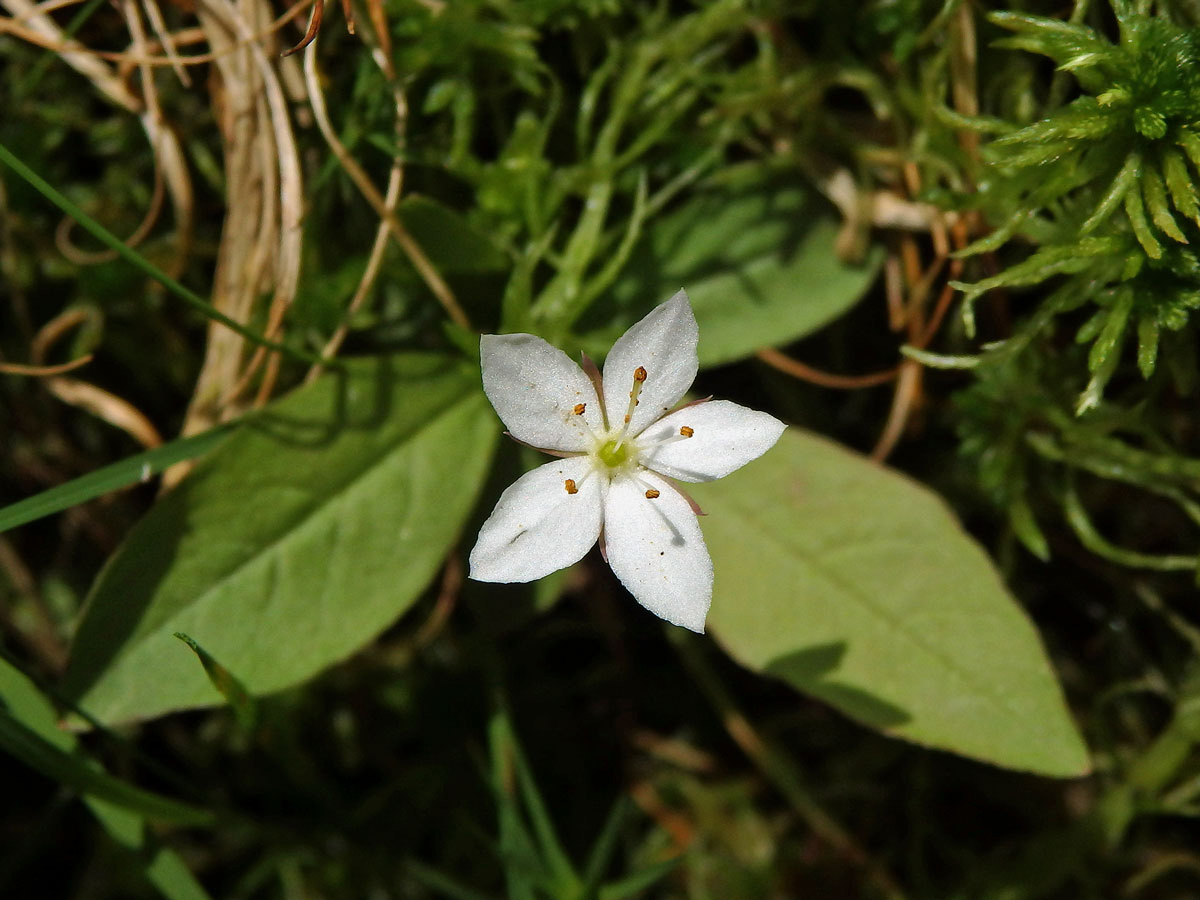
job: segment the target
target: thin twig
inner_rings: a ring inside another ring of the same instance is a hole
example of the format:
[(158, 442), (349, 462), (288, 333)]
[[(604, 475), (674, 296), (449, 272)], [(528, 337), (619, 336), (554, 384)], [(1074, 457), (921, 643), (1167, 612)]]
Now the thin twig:
[(38, 365), (0, 362), (0, 374), (5, 374), (35, 377), (40, 377), (60, 375), (85, 366), (94, 358), (90, 353), (69, 362), (55, 365)]
[[(353, 317), (368, 297), (380, 271), (390, 235), (390, 226), (382, 218), (378, 226), (367, 264), (339, 325), (322, 350), (322, 356), (329, 360), (335, 356), (348, 333)], [(373, 57), (392, 83), (396, 115), (395, 129), (398, 149), (403, 146), (407, 117), (407, 105), (405, 96), (399, 83), (395, 79), (390, 59), (382, 53), (372, 53)], [(393, 158), (385, 198), (386, 209), (394, 215), (401, 195), (403, 183), (403, 159), (399, 149)], [(323, 365), (313, 365), (306, 378), (306, 383), (310, 383), (318, 377), (323, 370)]]
[(772, 348), (762, 348), (756, 352), (756, 357), (780, 371), (820, 386), (836, 389), (850, 390), (875, 386), (887, 383), (895, 379), (899, 370), (899, 366), (885, 371), (858, 376), (849, 376), (830, 373), (811, 367)]
[(0, 570), (9, 580), (15, 593), (26, 600), (28, 605), (23, 611), (28, 614), (21, 619), (32, 619), (23, 627), (18, 624), (16, 618), (3, 608), (3, 592), (0, 592), (0, 621), (18, 637), (36, 657), (47, 671), (56, 676), (65, 670), (68, 654), (66, 645), (33, 575), (8, 539), (0, 534)]
[(310, 101), (319, 130), (344, 170), (380, 218), (387, 222), (392, 235), (422, 278), (454, 322), (464, 329), (471, 330), (471, 323), (449, 287), (423, 251), (395, 214), (389, 211), (384, 198), (338, 138), (329, 119), (317, 69), (316, 54), (319, 41), (314, 41), (304, 51), (304, 73), (310, 96)]
[[(168, 67), (206, 65), (226, 57), (250, 44), (269, 38), (309, 8), (312, 0), (298, 0), (266, 27), (255, 32), (248, 39), (241, 39), (222, 49), (194, 55), (150, 56), (132, 52), (96, 50), (71, 39), (58, 38), (45, 30), (24, 25), (23, 21), (36, 15), (40, 8), (19, 0), (24, 13), (12, 18), (0, 18), (0, 34), (8, 33), (26, 42), (62, 55), (73, 54), (77, 57), (90, 57), (97, 61), (110, 61), (132, 66)], [(207, 41), (207, 36), (202, 29), (190, 28), (170, 35), (175, 47)]]

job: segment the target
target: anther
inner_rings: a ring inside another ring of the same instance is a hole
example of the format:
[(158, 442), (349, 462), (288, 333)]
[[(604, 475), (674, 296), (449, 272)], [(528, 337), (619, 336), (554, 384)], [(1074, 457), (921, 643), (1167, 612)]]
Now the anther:
[(650, 488), (645, 491), (645, 497), (648, 499), (657, 499), (660, 495), (660, 491), (654, 488)]
[(693, 436), (694, 432), (693, 428), (686, 426), (681, 426), (679, 434), (684, 437), (689, 438)]
[(645, 368), (640, 366), (634, 371), (634, 378), (636, 382), (644, 382), (647, 377), (647, 372)]
[(579, 403), (574, 406), (573, 410), (573, 414), (578, 415), (582, 415), (585, 411), (587, 405), (583, 403)]
[(567, 494), (573, 495), (577, 493), (578, 489), (575, 481), (569, 478), (565, 480), (565, 489)]

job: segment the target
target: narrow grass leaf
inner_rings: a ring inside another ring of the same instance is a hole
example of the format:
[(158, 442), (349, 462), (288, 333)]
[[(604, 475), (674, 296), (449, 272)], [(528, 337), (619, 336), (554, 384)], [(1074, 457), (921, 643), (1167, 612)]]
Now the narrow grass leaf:
[(90, 796), (85, 803), (112, 838), (138, 859), (145, 877), (166, 900), (210, 900), (210, 896), (196, 879), (177, 852), (166, 846), (146, 826), (144, 819), (128, 810)]
[(617, 848), (617, 840), (629, 809), (628, 796), (622, 795), (617, 798), (593, 847), (584, 870), (583, 883), (580, 893), (581, 900), (593, 900), (605, 871), (610, 864)]
[[(166, 900), (210, 900), (209, 896), (193, 876), (177, 853), (149, 832), (142, 816), (128, 809), (90, 795), (84, 797), (85, 804), (115, 841), (135, 854), (146, 878)], [(0, 656), (0, 703), (7, 712), (32, 732), (63, 753), (73, 754), (94, 768), (98, 768), (98, 763), (79, 755), (78, 742), (73, 734), (59, 727), (55, 707), (30, 679), (4, 658)]]
[(623, 900), (639, 896), (641, 892), (660, 881), (680, 865), (683, 860), (683, 855), (647, 867), (624, 878), (602, 886), (598, 894), (599, 900)]
[(424, 887), (435, 892), (437, 896), (447, 898), (447, 900), (496, 900), (492, 896), (476, 891), (461, 884), (447, 875), (416, 860), (410, 859), (405, 865), (406, 872)]
[(160, 269), (86, 213), (0, 143), (0, 163), (4, 164), (111, 250), (161, 285), (185, 303), (209, 319), (222, 325), (257, 345), (312, 363), (321, 362), (320, 358), (308, 352), (269, 340), (226, 315), (200, 296)]
[(108, 801), (146, 818), (192, 826), (211, 825), (215, 819), (211, 812), (136, 787), (96, 769), (85, 759), (67, 752), (41, 736), (17, 719), (5, 709), (0, 709), (0, 748), (24, 764), (79, 793)]
[(218, 447), (237, 427), (236, 423), (219, 426), (197, 435), (176, 440), (162, 446), (132, 456), (0, 509), (0, 533), (91, 500), (113, 491), (146, 481), (178, 462), (194, 459)]

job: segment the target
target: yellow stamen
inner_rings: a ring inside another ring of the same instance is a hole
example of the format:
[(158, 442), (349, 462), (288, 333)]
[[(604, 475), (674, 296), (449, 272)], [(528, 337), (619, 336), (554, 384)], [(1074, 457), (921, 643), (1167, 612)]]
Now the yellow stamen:
[(570, 495), (577, 494), (578, 490), (575, 480), (569, 478), (565, 480), (565, 491)]
[(574, 406), (573, 410), (573, 414), (578, 415), (582, 415), (585, 411), (587, 405), (583, 403), (579, 403)]
[(645, 497), (648, 499), (657, 499), (660, 495), (660, 491), (654, 488), (650, 488), (645, 491)]
[[(625, 426), (629, 426), (635, 407), (640, 403), (638, 396), (647, 377), (647, 370), (640, 365), (634, 372), (632, 389), (629, 393), (630, 401), (624, 419)], [(616, 448), (620, 447), (624, 439), (626, 428), (623, 428), (617, 438)]]
[(690, 438), (694, 435), (694, 431), (691, 427), (687, 426), (682, 426), (680, 429), (680, 435), (684, 437)]

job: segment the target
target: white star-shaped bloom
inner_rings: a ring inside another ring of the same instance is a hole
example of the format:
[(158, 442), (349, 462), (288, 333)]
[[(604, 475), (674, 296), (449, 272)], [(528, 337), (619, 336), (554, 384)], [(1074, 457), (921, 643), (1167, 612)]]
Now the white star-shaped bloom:
[(482, 379), (486, 394), (513, 438), (559, 458), (524, 475), (503, 492), (470, 554), (470, 578), (488, 582), (528, 582), (575, 563), (597, 542), (615, 574), (640, 604), (667, 621), (701, 633), (712, 596), (713, 566), (695, 515), (700, 511), (674, 482), (704, 482), (723, 477), (769, 450), (786, 427), (773, 416), (720, 400), (679, 405), (698, 371), (698, 328), (686, 293), (682, 290), (629, 329), (610, 349), (602, 376), (585, 356), (583, 369), (546, 341), (529, 334), (484, 335), (481, 340)]

